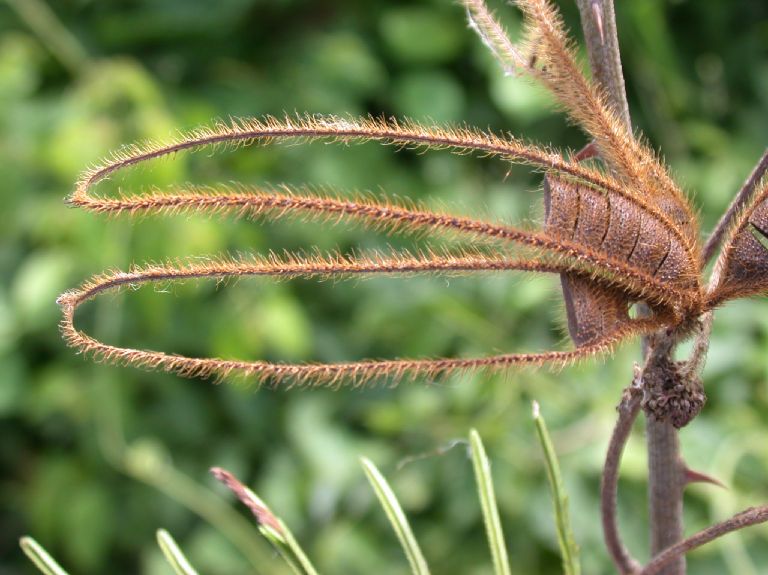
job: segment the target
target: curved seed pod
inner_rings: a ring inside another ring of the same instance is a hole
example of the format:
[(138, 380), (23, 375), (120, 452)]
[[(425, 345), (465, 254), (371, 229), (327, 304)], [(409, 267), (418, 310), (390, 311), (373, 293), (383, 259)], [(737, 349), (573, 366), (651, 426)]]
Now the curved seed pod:
[(660, 278), (682, 289), (696, 289), (697, 283), (695, 261), (688, 257), (683, 244), (663, 223), (625, 198), (593, 186), (555, 175), (547, 175), (544, 182), (545, 225), (546, 233), (558, 239), (571, 241), (594, 252), (619, 261), (626, 262), (652, 276)]
[(696, 218), (684, 193), (672, 179), (664, 165), (647, 145), (635, 137), (608, 104), (601, 90), (584, 75), (576, 57), (575, 45), (566, 30), (562, 17), (553, 3), (547, 0), (518, 0), (514, 2), (524, 15), (522, 38), (517, 42), (512, 42), (501, 25), (482, 0), (461, 0), (467, 11), (470, 24), (508, 74), (523, 72), (533, 77), (546, 87), (575, 122), (591, 136), (602, 159), (621, 183), (660, 209), (684, 237), (684, 243), (689, 251), (698, 251)]
[(729, 239), (725, 242), (725, 246), (716, 267), (719, 274), (719, 282), (711, 297), (714, 305), (729, 299), (762, 293), (768, 291), (768, 250), (766, 246), (768, 242), (768, 182), (765, 182), (752, 205), (746, 209), (736, 223)]
[[(216, 261), (152, 265), (125, 272), (115, 271), (93, 278), (78, 289), (63, 294), (58, 300), (63, 312), (61, 332), (69, 345), (102, 361), (175, 373), (187, 377), (210, 377), (221, 379), (239, 376), (258, 383), (281, 384), (347, 385), (360, 386), (384, 377), (393, 384), (404, 379), (433, 378), (474, 370), (497, 372), (515, 366), (538, 366), (546, 364), (555, 367), (562, 367), (580, 359), (608, 352), (622, 340), (630, 336), (649, 333), (664, 324), (669, 318), (662, 316), (630, 320), (603, 337), (590, 338), (590, 343), (571, 350), (502, 354), (469, 358), (367, 360), (328, 364), (287, 364), (214, 358), (187, 357), (158, 351), (118, 347), (97, 340), (75, 327), (75, 312), (81, 304), (99, 295), (125, 287), (206, 278), (215, 280), (248, 276), (337, 278), (345, 276), (356, 277), (379, 274), (410, 275), (420, 273), (439, 273), (452, 275), (484, 271), (491, 272), (516, 270), (555, 273), (567, 271), (577, 279), (583, 279), (591, 289), (603, 288), (607, 294), (615, 288), (565, 266), (525, 260), (511, 260), (499, 255), (488, 256), (481, 253), (412, 255), (405, 253), (396, 253), (389, 256), (378, 254), (356, 257), (338, 255), (299, 257), (255, 257), (244, 260), (223, 259)], [(597, 323), (592, 329), (596, 333), (604, 327)]]
[(609, 335), (613, 334), (632, 321), (628, 316), (629, 300), (623, 292), (604, 288), (588, 280), (567, 274), (561, 274), (561, 282), (566, 309), (569, 334), (578, 348), (589, 345)]
[[(63, 312), (62, 331), (68, 344), (101, 359), (195, 376), (225, 377), (235, 373), (261, 381), (363, 384), (377, 378), (431, 377), (473, 369), (500, 370), (512, 366), (549, 364), (560, 367), (580, 358), (608, 351), (623, 338), (649, 332), (701, 312), (702, 294), (698, 277), (699, 252), (694, 215), (686, 198), (653, 152), (629, 131), (607, 105), (601, 92), (581, 73), (559, 14), (548, 0), (516, 0), (526, 18), (524, 38), (520, 46), (512, 45), (481, 0), (464, 0), (473, 27), (504, 64), (530, 73), (547, 86), (575, 121), (591, 135), (609, 173), (571, 161), (558, 152), (466, 126), (436, 127), (396, 119), (313, 116), (235, 120), (181, 134), (168, 142), (128, 146), (83, 174), (69, 200), (69, 204), (105, 214), (172, 214), (192, 211), (271, 219), (296, 217), (355, 222), (371, 228), (426, 234), (443, 233), (476, 243), (492, 244), (502, 250), (357, 256), (321, 255), (255, 258), (251, 261), (227, 259), (150, 266), (98, 276), (59, 299)], [(560, 274), (565, 298), (569, 330), (578, 349), (527, 354), (504, 354), (464, 359), (399, 359), (299, 365), (177, 356), (157, 351), (122, 348), (99, 342), (74, 327), (75, 308), (101, 293), (123, 287), (196, 278), (222, 279), (245, 276), (333, 278), (377, 274), (468, 273), (510, 270)], [(181, 186), (164, 192), (155, 189), (111, 197), (95, 192), (96, 185), (120, 171), (185, 151), (238, 147), (279, 141), (300, 142), (320, 141), (346, 143), (374, 141), (400, 148), (448, 150), (458, 154), (478, 153), (548, 171), (545, 187), (546, 227), (540, 232), (431, 211), (422, 207), (363, 197), (344, 198), (313, 188), (249, 188), (236, 184), (215, 187)], [(628, 310), (633, 301), (646, 301), (654, 313), (648, 318), (630, 319)]]
[[(182, 152), (270, 143), (280, 141), (333, 141), (344, 143), (374, 141), (399, 147), (436, 150), (445, 149), (458, 154), (476, 153), (489, 157), (496, 157), (566, 175), (627, 200), (664, 226), (682, 242), (686, 241), (680, 227), (643, 192), (626, 186), (598, 170), (566, 160), (561, 154), (507, 137), (481, 131), (468, 126), (458, 127), (425, 126), (409, 121), (400, 122), (396, 119), (356, 118), (313, 115), (289, 117), (279, 120), (273, 117), (237, 119), (228, 124), (221, 123), (184, 133), (164, 143), (151, 142), (127, 146), (82, 174), (68, 200), (70, 205), (102, 213), (154, 213), (192, 210), (229, 211), (239, 206), (253, 213), (254, 199), (236, 188), (213, 190), (191, 189), (185, 194), (181, 188), (164, 195), (154, 191), (147, 193), (125, 193), (118, 198), (110, 198), (96, 192), (94, 188), (100, 182), (128, 168)], [(687, 253), (695, 255), (695, 250), (689, 249)]]
[[(204, 264), (157, 266), (95, 278), (87, 287), (60, 297), (64, 315), (62, 330), (68, 343), (101, 359), (176, 372), (183, 375), (224, 377), (236, 373), (257, 380), (362, 384), (376, 378), (428, 377), (471, 369), (505, 369), (515, 365), (564, 365), (576, 359), (604, 352), (624, 338), (656, 329), (686, 305), (692, 291), (661, 281), (646, 269), (602, 249), (606, 237), (623, 236), (612, 222), (625, 213), (630, 221), (650, 222), (681, 243), (685, 241), (676, 225), (634, 190), (619, 186), (611, 177), (547, 151), (468, 128), (426, 128), (417, 124), (369, 119), (356, 120), (314, 116), (295, 119), (241, 120), (232, 124), (194, 131), (167, 143), (128, 147), (83, 175), (68, 202), (99, 213), (132, 215), (195, 212), (266, 218), (301, 217), (330, 221), (350, 220), (372, 228), (429, 234), (442, 232), (478, 243), (517, 244), (522, 260), (507, 260), (507, 248), (495, 256), (485, 253), (403, 255), (392, 257), (303, 257), (297, 255), (244, 262), (225, 259)], [(567, 303), (577, 349), (529, 354), (507, 354), (470, 359), (360, 361), (331, 365), (289, 365), (207, 358), (186, 358), (165, 353), (113, 347), (95, 340), (73, 327), (75, 307), (103, 291), (149, 282), (171, 282), (189, 278), (226, 278), (246, 275), (338, 277), (348, 275), (391, 273), (465, 273), (509, 270), (566, 273), (574, 294)], [(357, 141), (376, 140), (383, 143), (436, 149), (448, 148), (460, 154), (475, 151), (537, 166), (561, 174), (563, 195), (579, 201), (557, 200), (551, 213), (568, 216), (574, 205), (585, 213), (560, 229), (571, 231), (569, 235), (521, 229), (366, 197), (345, 198), (310, 188), (248, 188), (237, 184), (215, 187), (181, 186), (163, 192), (155, 189), (111, 197), (94, 192), (99, 182), (125, 169), (186, 150), (197, 150), (212, 146), (264, 143), (280, 139)], [(630, 301), (645, 300), (659, 312), (646, 320), (630, 320), (627, 311)], [(606, 198), (616, 198), (617, 216), (606, 219), (613, 209)], [(574, 197), (572, 180), (580, 182), (580, 191)]]
[[(681, 240), (669, 233), (668, 228), (625, 198), (597, 188), (558, 176), (548, 174), (544, 183), (545, 229), (548, 234), (558, 239), (570, 241), (584, 248), (607, 257), (630, 264), (648, 274), (685, 289), (697, 289), (695, 262), (686, 257), (686, 249)], [(619, 290), (609, 290), (568, 274), (561, 274), (561, 281), (566, 307), (569, 332), (577, 346), (586, 345), (611, 333), (630, 321), (628, 310), (632, 302), (628, 294)]]

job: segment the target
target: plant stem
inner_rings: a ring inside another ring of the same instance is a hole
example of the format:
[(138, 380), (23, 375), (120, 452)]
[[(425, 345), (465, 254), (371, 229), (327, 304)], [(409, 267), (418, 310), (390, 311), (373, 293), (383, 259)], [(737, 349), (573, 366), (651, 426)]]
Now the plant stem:
[(678, 543), (659, 554), (636, 575), (655, 575), (663, 573), (663, 566), (691, 550), (710, 542), (728, 533), (768, 521), (768, 506), (749, 508), (735, 515), (729, 519), (711, 526)]
[(617, 33), (613, 0), (576, 0), (579, 10), (593, 77), (604, 90), (613, 109), (624, 122), (627, 129), (631, 131), (631, 124), (622, 69)]
[[(651, 556), (655, 557), (660, 552), (682, 540), (683, 528), (682, 516), (683, 508), (683, 493), (685, 482), (682, 463), (679, 456), (678, 430), (666, 421), (657, 421), (650, 415), (647, 419), (647, 439), (648, 449), (650, 522), (651, 526)], [(667, 564), (660, 573), (667, 575), (684, 574), (686, 568), (685, 557), (681, 554)]]
[[(649, 507), (652, 555), (683, 540), (682, 497), (684, 485), (684, 466), (680, 457), (677, 431), (669, 422), (647, 417), (647, 444), (649, 455)], [(620, 59), (613, 0), (577, 0), (594, 79), (604, 90), (610, 104), (631, 132), (631, 125)], [(646, 368), (652, 366), (651, 372), (660, 372), (653, 367), (669, 365), (673, 344), (669, 337), (660, 336), (643, 339), (643, 350), (647, 359)], [(660, 573), (664, 575), (685, 575), (685, 559), (681, 556), (670, 562)]]
[(89, 56), (86, 50), (74, 34), (69, 31), (58, 18), (56, 14), (45, 1), (37, 0), (6, 0), (8, 4), (16, 13), (21, 20), (37, 35), (41, 42), (60, 63), (74, 75), (79, 74), (89, 63)]
[(617, 409), (619, 415), (610, 440), (601, 482), (601, 512), (605, 542), (615, 566), (622, 575), (636, 572), (640, 567), (639, 563), (634, 559), (620, 538), (617, 515), (617, 492), (619, 468), (622, 454), (635, 420), (641, 409), (642, 391), (642, 372), (636, 364), (635, 374), (632, 385), (624, 390), (622, 399)]

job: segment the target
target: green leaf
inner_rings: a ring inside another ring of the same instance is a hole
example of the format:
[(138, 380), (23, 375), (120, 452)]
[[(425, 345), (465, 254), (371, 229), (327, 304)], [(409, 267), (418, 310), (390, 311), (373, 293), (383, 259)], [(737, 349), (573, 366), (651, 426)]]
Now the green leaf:
[[(284, 542), (283, 546), (287, 548), (290, 553), (290, 556), (293, 562), (288, 561), (292, 568), (300, 575), (319, 575), (308, 557), (284, 522), (278, 518), (276, 518), (282, 530), (282, 535)], [(288, 560), (289, 555), (282, 552), (280, 553)], [(295, 564), (296, 562), (301, 569), (296, 569)]]
[(563, 568), (566, 575), (580, 575), (580, 566), (578, 556), (579, 551), (571, 528), (568, 507), (568, 499), (562, 479), (555, 451), (544, 420), (540, 413), (539, 404), (533, 401), (533, 417), (540, 442), (544, 453), (548, 479), (553, 497), (553, 503), (559, 544), (562, 556)]
[(429, 568), (402, 509), (394, 493), (386, 480), (373, 463), (366, 458), (360, 458), (365, 472), (405, 552), (411, 567), (412, 572), (416, 575), (429, 575)]
[(49, 555), (47, 551), (32, 538), (28, 536), (20, 538), (20, 545), (22, 550), (37, 568), (45, 575), (67, 575), (67, 572)]
[(487, 457), (480, 435), (475, 429), (470, 429), (470, 442), (473, 466), (478, 487), (478, 493), (481, 501), (482, 511), (496, 575), (510, 575), (510, 571), (504, 537), (495, 496), (490, 469), (490, 463)]
[(280, 555), (297, 575), (318, 575), (318, 573), (306, 554), (290, 530), (280, 518), (273, 514), (270, 508), (250, 489), (244, 488), (250, 501), (249, 506), (254, 510), (254, 505), (263, 509), (264, 513), (272, 518), (272, 525), (265, 523), (259, 523), (259, 530), (276, 548)]
[(172, 567), (177, 575), (197, 575), (197, 571), (192, 566), (170, 534), (165, 529), (158, 529), (156, 533), (157, 541), (167, 561)]
[(260, 532), (269, 542), (273, 544), (277, 551), (296, 575), (319, 575), (306, 554), (297, 541), (290, 530), (280, 518), (276, 516), (260, 497), (242, 483), (232, 474), (222, 468), (213, 468), (211, 471), (214, 477), (226, 485), (251, 511), (258, 521), (258, 527)]

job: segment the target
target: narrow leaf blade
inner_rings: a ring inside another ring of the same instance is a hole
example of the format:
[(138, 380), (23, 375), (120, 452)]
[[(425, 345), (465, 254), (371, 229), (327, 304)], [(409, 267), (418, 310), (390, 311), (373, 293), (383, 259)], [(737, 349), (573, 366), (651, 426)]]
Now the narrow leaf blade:
[(429, 569), (421, 550), (415, 538), (405, 515), (394, 493), (386, 480), (374, 464), (366, 458), (360, 458), (365, 472), (405, 552), (412, 571), (416, 575), (429, 575)]
[(296, 575), (318, 575), (317, 571), (289, 529), (281, 519), (274, 514), (264, 501), (229, 472), (220, 468), (212, 468), (211, 472), (215, 478), (223, 483), (250, 509), (257, 521), (259, 529), (263, 536), (274, 545), (277, 551)]
[(67, 573), (51, 556), (36, 540), (28, 536), (24, 536), (19, 541), (21, 549), (38, 569), (45, 575), (67, 575)]
[(533, 416), (537, 433), (545, 458), (547, 474), (551, 489), (558, 539), (562, 556), (563, 568), (566, 575), (580, 575), (579, 552), (571, 527), (568, 508), (568, 499), (562, 479), (558, 462), (545, 422), (540, 413), (538, 402), (533, 401)]
[(300, 566), (304, 575), (318, 575), (317, 571), (300, 545), (291, 532), (280, 519), (280, 524), (283, 528), (284, 537), (287, 545), (293, 556)]
[(480, 498), (483, 516), (496, 575), (511, 575), (505, 542), (494, 491), (490, 469), (490, 463), (487, 457), (480, 435), (475, 429), (470, 429), (470, 442), (473, 466), (478, 488), (478, 493)]
[(183, 553), (176, 542), (170, 534), (170, 533), (163, 529), (158, 529), (156, 533), (157, 542), (166, 559), (173, 569), (176, 575), (198, 575), (197, 572)]

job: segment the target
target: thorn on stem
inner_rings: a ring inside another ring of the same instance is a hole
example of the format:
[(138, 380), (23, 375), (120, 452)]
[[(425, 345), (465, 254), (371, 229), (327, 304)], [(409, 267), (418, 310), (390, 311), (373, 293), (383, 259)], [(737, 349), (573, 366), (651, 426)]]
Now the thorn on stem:
[(719, 480), (707, 474), (697, 471), (691, 469), (686, 466), (684, 470), (685, 478), (685, 484), (687, 485), (693, 483), (708, 483), (722, 488), (727, 490), (727, 486)]
[(604, 28), (603, 27), (602, 12), (599, 0), (593, 0), (592, 4), (592, 8), (594, 15), (596, 24), (599, 32), (601, 45), (605, 44)]
[(573, 160), (577, 162), (581, 162), (590, 159), (595, 158), (599, 156), (599, 152), (594, 140), (586, 145), (578, 152), (573, 156)]

